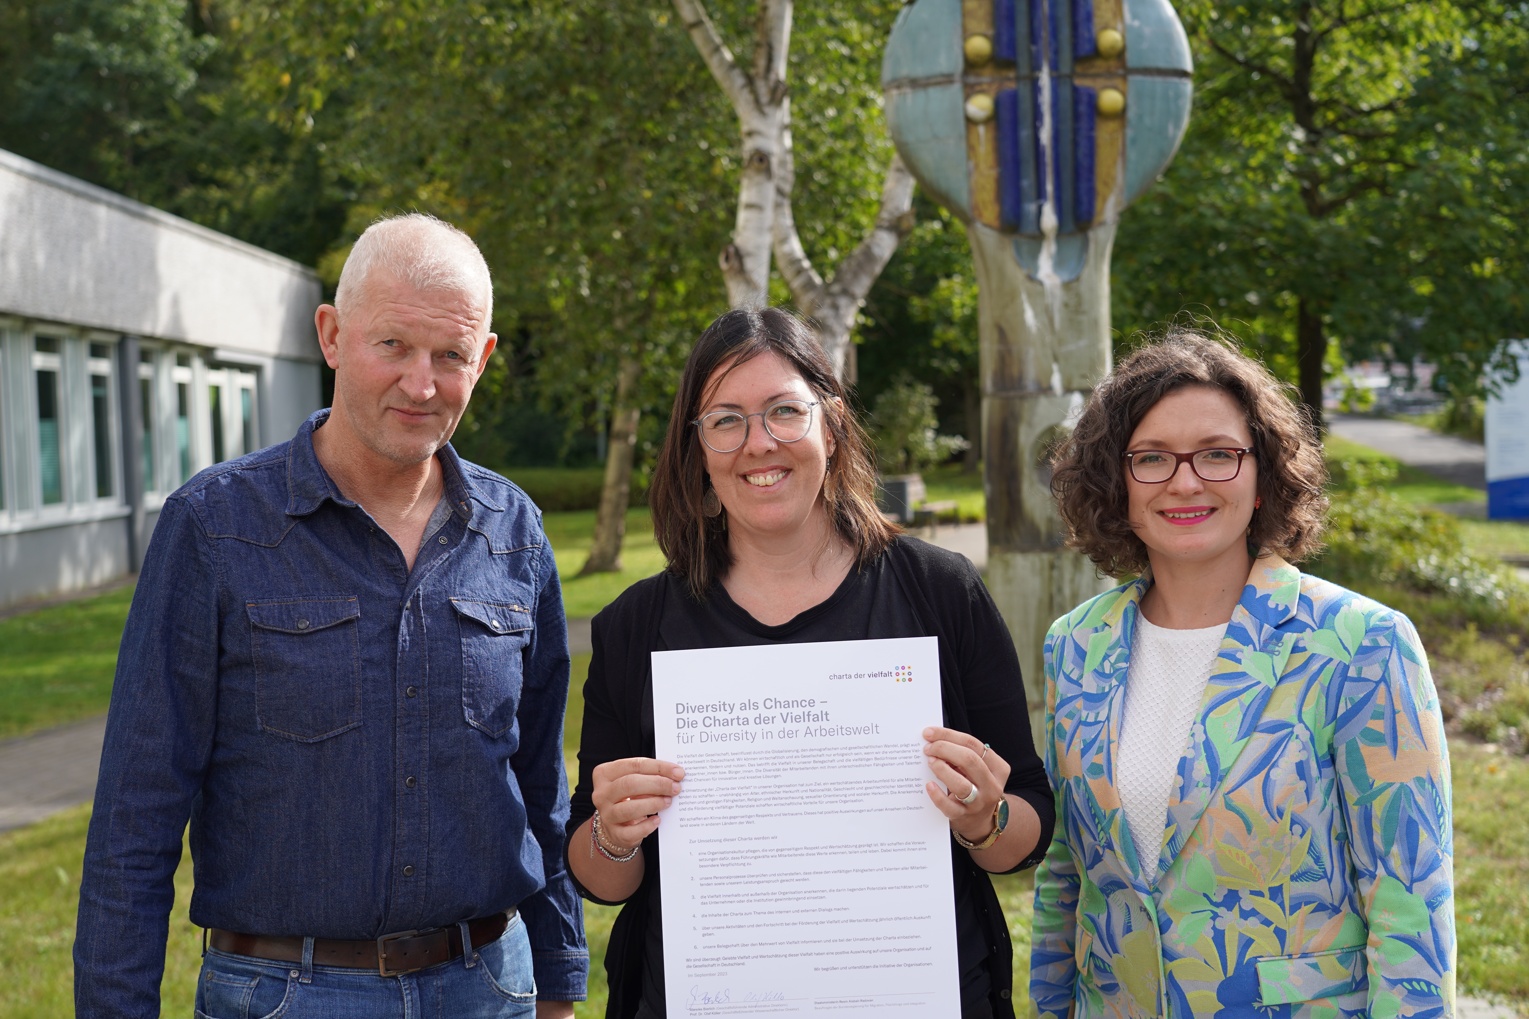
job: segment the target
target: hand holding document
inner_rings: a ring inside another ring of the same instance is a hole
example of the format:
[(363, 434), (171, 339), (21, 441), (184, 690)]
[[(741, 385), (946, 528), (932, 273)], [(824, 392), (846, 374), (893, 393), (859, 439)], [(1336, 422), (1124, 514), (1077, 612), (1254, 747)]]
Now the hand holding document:
[(658, 757), (685, 767), (684, 789), (663, 816), (660, 832), (667, 1007), (670, 1017), (797, 1015), (959, 1017), (960, 1008), (948, 822), (924, 793), (930, 774), (920, 732), (941, 722), (939, 670), (935, 637), (724, 648), (654, 653), (654, 709)]

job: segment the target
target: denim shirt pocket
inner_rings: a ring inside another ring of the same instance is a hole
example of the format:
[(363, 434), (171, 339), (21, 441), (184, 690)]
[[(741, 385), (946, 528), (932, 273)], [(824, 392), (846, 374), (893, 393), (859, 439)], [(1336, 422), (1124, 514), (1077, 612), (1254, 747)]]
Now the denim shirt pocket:
[(297, 742), (314, 743), (358, 727), (362, 721), (361, 676), (358, 629), (361, 610), (356, 596), (322, 598), (288, 599), (246, 603), (251, 628), (252, 652), (256, 677), (256, 706), (258, 725), (265, 732)]
[(462, 690), (464, 717), (467, 724), (495, 738), (503, 736), (511, 727), (518, 708), (522, 683), (522, 650), (532, 637), (532, 617), (530, 609), (516, 602), (491, 602), (461, 598), (451, 598), (458, 617), (462, 651)]

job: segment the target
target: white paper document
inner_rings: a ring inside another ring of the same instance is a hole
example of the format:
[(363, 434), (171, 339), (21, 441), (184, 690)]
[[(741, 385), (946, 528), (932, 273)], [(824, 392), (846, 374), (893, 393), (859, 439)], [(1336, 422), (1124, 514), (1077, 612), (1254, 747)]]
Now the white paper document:
[(793, 1015), (959, 1017), (959, 988), (948, 821), (931, 802), (923, 786), (930, 778), (921, 730), (942, 720), (935, 637), (740, 647), (653, 654), (656, 755), (686, 768), (683, 791), (663, 814), (659, 830), (667, 1013), (671, 1018)]

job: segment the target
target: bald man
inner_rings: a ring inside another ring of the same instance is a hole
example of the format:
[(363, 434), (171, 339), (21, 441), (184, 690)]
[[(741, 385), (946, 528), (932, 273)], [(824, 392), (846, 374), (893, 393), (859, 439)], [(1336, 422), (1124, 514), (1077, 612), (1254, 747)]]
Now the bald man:
[(175, 872), (188, 819), (195, 876), (190, 919), (207, 931), (196, 1009), (208, 1017), (374, 1017), (567, 1017), (584, 995), (588, 964), (580, 902), (562, 863), (568, 799), (561, 749), (570, 660), (558, 576), (537, 508), (509, 480), (460, 459), (448, 443), (494, 348), (490, 271), (470, 238), (436, 218), (414, 214), (378, 221), (360, 237), (345, 264), (334, 302), (315, 313), (319, 345), (336, 378), (333, 406), (308, 418), (293, 440), (205, 470), (165, 501), (145, 560), (121, 646), (85, 860), (74, 955), (78, 1017), (157, 1017)]

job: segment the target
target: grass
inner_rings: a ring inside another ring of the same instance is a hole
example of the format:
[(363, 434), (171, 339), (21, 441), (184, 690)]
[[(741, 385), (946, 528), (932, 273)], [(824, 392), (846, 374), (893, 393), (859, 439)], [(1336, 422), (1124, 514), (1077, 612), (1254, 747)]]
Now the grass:
[[(0, 887), (5, 887), (5, 908), (0, 913), (0, 981), (5, 987), (5, 1015), (10, 1019), (52, 1019), (73, 1014), (72, 946), (84, 843), (91, 809), (85, 804), (0, 837)], [(171, 916), (165, 978), (161, 985), (164, 1015), (191, 1016), (201, 948), (201, 932), (190, 924), (187, 909), (191, 888), (190, 854), (185, 854), (176, 878), (176, 904)]]
[(1529, 852), (1529, 761), (1500, 754), (1482, 746), (1457, 741), (1451, 745), (1454, 796), (1456, 911), (1458, 938), (1459, 985), (1472, 993), (1492, 995), (1514, 1004), (1523, 1012), (1529, 1002)]
[(103, 713), (108, 703), (120, 637), (132, 590), (127, 586), (105, 594), (0, 620), (0, 648), (5, 648), (0, 668), (0, 738), (9, 738)]
[(1519, 557), (1529, 556), (1529, 521), (1490, 520), (1461, 517), (1459, 523), (1462, 535), (1467, 545), (1478, 554), (1496, 557), (1514, 556)]
[(960, 464), (944, 464), (921, 472), (926, 488), (926, 499), (935, 502), (954, 500), (958, 505), (957, 514), (961, 522), (973, 522), (985, 520), (985, 499), (983, 475), (981, 471), (966, 473)]
[(634, 582), (659, 572), (664, 566), (664, 559), (655, 542), (649, 513), (645, 506), (628, 510), (621, 560), (623, 568), (620, 572), (596, 574), (584, 577), (576, 576), (588, 559), (596, 517), (595, 511), (573, 511), (544, 514), (544, 525), (553, 547), (562, 585), (565, 610), (569, 618), (590, 618)]
[(1420, 507), (1473, 503), (1485, 504), (1485, 493), (1478, 489), (1442, 480), (1416, 468), (1401, 464), (1386, 454), (1329, 434), (1324, 443), (1325, 454), (1330, 461), (1353, 460), (1363, 463), (1382, 463), (1394, 466), (1397, 472), (1396, 481), (1387, 488), (1396, 497), (1407, 504)]

